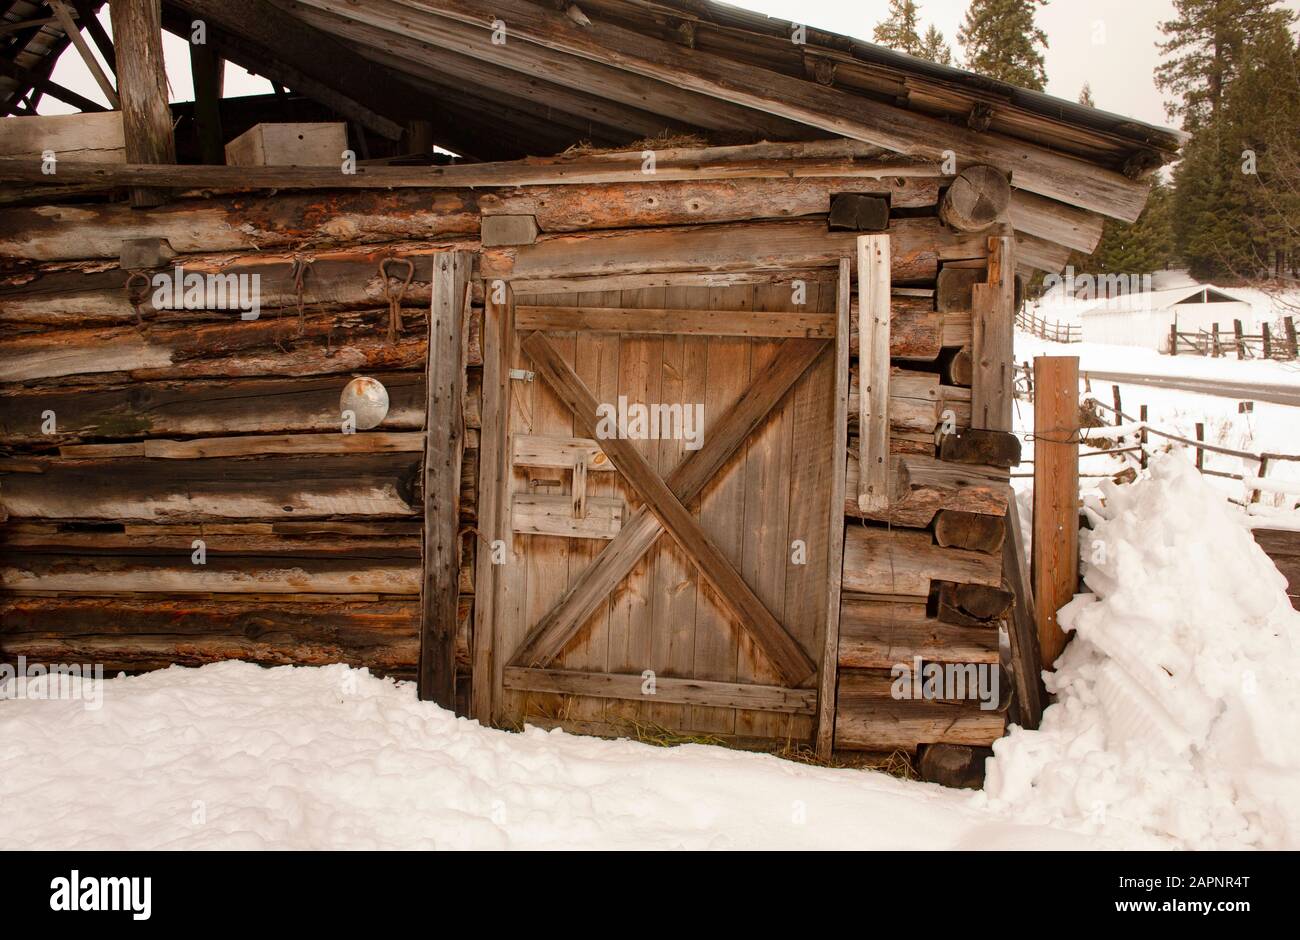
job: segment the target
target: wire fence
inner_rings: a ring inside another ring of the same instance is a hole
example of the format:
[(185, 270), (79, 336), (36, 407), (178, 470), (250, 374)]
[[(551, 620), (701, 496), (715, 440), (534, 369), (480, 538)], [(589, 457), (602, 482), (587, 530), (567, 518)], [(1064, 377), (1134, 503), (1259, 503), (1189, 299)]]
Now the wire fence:
[[(1080, 429), (1080, 441), (1117, 441), (1119, 446), (1080, 451), (1080, 459), (1099, 456), (1133, 454), (1141, 468), (1145, 468), (1150, 457), (1158, 452), (1151, 446), (1151, 437), (1161, 438), (1193, 449), (1196, 468), (1203, 474), (1242, 482), (1249, 492), (1247, 503), (1258, 503), (1263, 492), (1300, 495), (1300, 480), (1268, 479), (1270, 468), (1281, 462), (1300, 462), (1300, 455), (1240, 450), (1206, 441), (1204, 422), (1195, 423), (1195, 440), (1149, 423), (1147, 405), (1139, 405), (1137, 417), (1124, 411), (1118, 384), (1112, 386), (1112, 403), (1106, 403), (1089, 390), (1084, 392), (1081, 399), (1111, 416), (1111, 424)], [(1257, 463), (1257, 474), (1234, 473), (1205, 467), (1206, 453), (1233, 457)], [(1033, 403), (1034, 387), (1032, 366), (1026, 362), (1014, 367), (1016, 396)], [(1080, 474), (1084, 476), (1110, 477), (1114, 474)]]

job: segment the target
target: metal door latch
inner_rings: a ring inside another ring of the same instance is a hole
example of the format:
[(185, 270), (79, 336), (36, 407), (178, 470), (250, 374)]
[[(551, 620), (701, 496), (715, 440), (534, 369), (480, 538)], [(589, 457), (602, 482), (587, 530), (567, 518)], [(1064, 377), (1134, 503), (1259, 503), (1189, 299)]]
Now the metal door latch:
[(512, 368), (509, 372), (509, 378), (513, 380), (519, 380), (529, 382), (533, 381), (535, 377), (535, 372)]

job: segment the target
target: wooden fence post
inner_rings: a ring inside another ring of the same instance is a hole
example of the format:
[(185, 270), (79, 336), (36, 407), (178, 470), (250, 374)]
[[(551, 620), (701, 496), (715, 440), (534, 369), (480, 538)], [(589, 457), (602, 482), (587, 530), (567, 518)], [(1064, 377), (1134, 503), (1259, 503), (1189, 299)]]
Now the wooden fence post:
[(1170, 341), (1171, 347), (1170, 352), (1171, 356), (1177, 356), (1178, 352), (1178, 335), (1176, 323), (1170, 325)]
[[(1260, 479), (1266, 477), (1269, 467), (1269, 454), (1263, 454), (1260, 458), (1258, 475)], [(1261, 492), (1259, 489), (1252, 489), (1249, 502), (1253, 504), (1260, 502)]]
[(1145, 424), (1148, 419), (1148, 405), (1142, 404), (1139, 410), (1139, 418), (1143, 425), (1139, 435), (1141, 449), (1140, 464), (1143, 469), (1148, 468), (1148, 455), (1147, 450), (1148, 436), (1148, 432)]
[(1057, 623), (1057, 611), (1075, 595), (1078, 582), (1078, 442), (1079, 420), (1078, 383), (1079, 358), (1072, 357), (1038, 357), (1034, 360), (1036, 384), (1033, 513), (1032, 574), (1039, 643), (1044, 667), (1051, 667), (1063, 649), (1067, 638)]
[(1272, 352), (1271, 331), (1268, 323), (1262, 323), (1261, 329), (1263, 357), (1267, 360), (1272, 358)]
[(1122, 413), (1122, 406), (1120, 389), (1118, 385), (1114, 384), (1112, 388), (1114, 415), (1114, 424), (1117, 426), (1123, 422)]
[(1222, 356), (1222, 350), (1219, 338), (1219, 324), (1216, 322), (1212, 324), (1212, 357), (1216, 358)]
[(458, 588), (460, 561), (459, 512), (464, 436), (463, 398), (465, 363), (463, 336), (465, 297), (473, 262), (472, 252), (442, 252), (434, 256), (432, 295), (428, 339), (423, 508), (424, 528), (421, 588), (421, 622), (418, 697), (452, 710), (456, 704), (455, 673), (455, 643), (458, 614)]
[(1297, 332), (1294, 316), (1288, 316), (1283, 320), (1284, 324), (1286, 336), (1286, 341), (1289, 358), (1293, 359), (1300, 358), (1300, 348), (1298, 348)]
[[(1195, 463), (1198, 471), (1202, 471), (1204, 468), (1203, 464), (1204, 460), (1204, 449), (1198, 446), (1195, 450)], [(1196, 439), (1199, 444), (1204, 442), (1204, 422), (1196, 422), (1195, 427)]]

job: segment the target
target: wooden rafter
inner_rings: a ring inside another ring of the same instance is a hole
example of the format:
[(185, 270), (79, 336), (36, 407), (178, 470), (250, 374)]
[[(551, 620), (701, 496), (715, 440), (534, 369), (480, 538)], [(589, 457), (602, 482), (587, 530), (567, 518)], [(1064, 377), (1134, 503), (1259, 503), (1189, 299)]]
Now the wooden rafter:
[(82, 35), (81, 30), (73, 15), (73, 11), (61, 0), (46, 0), (54, 11), (56, 19), (75, 48), (113, 109), (120, 109), (120, 104), (115, 86), (105, 73)]
[(1150, 182), (1135, 182), (1119, 173), (1033, 143), (993, 133), (980, 133), (915, 111), (899, 108), (803, 79), (661, 41), (596, 19), (579, 29), (563, 14), (518, 0), (401, 0), (401, 5), (488, 30), (493, 19), (506, 20), (513, 35), (570, 55), (613, 65), (630, 72), (827, 131), (929, 159), (943, 159), (944, 152), (955, 152), (964, 164), (984, 163), (1013, 168), (1015, 186), (1126, 221), (1134, 221), (1145, 204)]
[[(645, 468), (662, 486), (657, 495), (662, 505), (665, 490), (679, 507), (691, 504), (709, 481), (826, 347), (825, 340), (786, 339), (767, 368), (712, 430), (702, 448), (689, 455), (664, 481)], [(592, 564), (530, 632), (518, 650), (512, 664), (520, 666), (546, 666), (577, 631), (601, 599), (608, 595), (665, 530), (662, 520), (650, 509), (644, 508), (632, 517)], [(795, 685), (804, 681), (816, 668), (779, 623), (754, 621), (747, 612), (742, 618), (773, 662)], [(540, 333), (533, 333), (533, 347), (549, 362), (571, 372)], [(619, 469), (631, 461), (609, 454)], [(588, 390), (585, 406), (592, 416), (595, 408)], [(582, 382), (574, 375), (566, 381), (572, 390)], [(602, 447), (618, 449), (617, 441), (604, 441)], [(699, 525), (685, 512), (697, 532)], [(723, 593), (724, 601), (732, 595)]]

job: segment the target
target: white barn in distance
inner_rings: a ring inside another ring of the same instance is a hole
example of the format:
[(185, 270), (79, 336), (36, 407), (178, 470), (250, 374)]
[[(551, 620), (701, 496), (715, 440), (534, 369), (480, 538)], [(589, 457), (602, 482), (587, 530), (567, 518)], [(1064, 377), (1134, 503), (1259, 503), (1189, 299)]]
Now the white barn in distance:
[(1172, 289), (1135, 293), (1100, 301), (1080, 313), (1084, 342), (1117, 345), (1141, 346), (1168, 352), (1172, 327), (1181, 333), (1213, 330), (1216, 323), (1221, 331), (1231, 332), (1234, 320), (1241, 320), (1246, 333), (1260, 332), (1260, 318), (1250, 303), (1212, 285), (1194, 285)]

